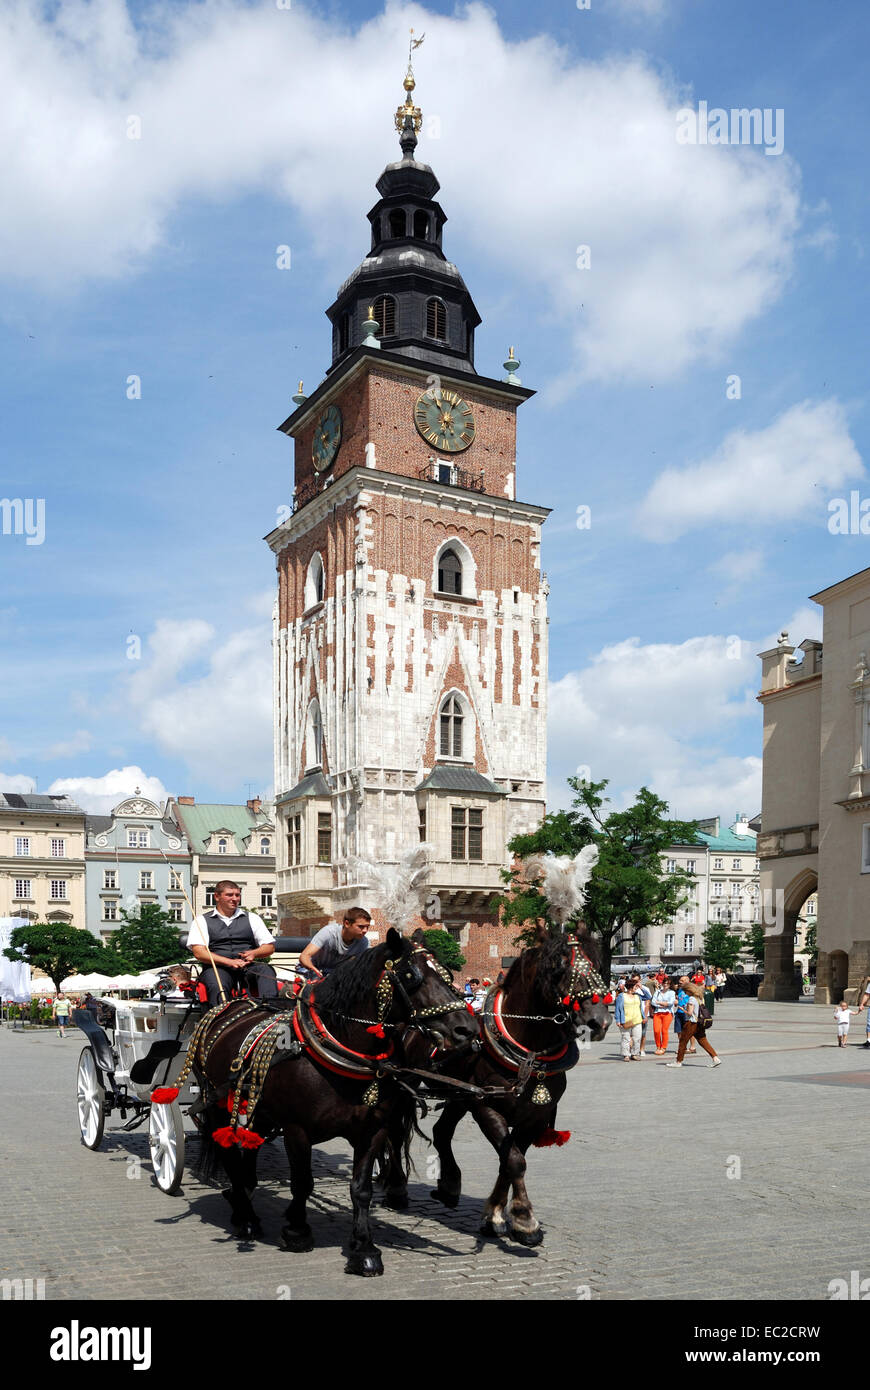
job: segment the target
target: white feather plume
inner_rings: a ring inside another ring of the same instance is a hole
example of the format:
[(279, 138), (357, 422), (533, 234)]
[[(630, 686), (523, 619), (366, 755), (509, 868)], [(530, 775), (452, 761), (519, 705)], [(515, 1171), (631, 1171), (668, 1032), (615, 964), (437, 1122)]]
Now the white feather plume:
[(577, 915), (585, 900), (585, 889), (599, 856), (597, 845), (591, 844), (582, 848), (576, 856), (544, 854), (532, 856), (522, 861), (524, 877), (531, 879), (542, 878), (539, 889), (547, 900), (549, 916), (561, 925)]
[(421, 843), (402, 854), (397, 864), (372, 863), (358, 856), (351, 856), (347, 861), (348, 872), (366, 889), (366, 906), (377, 907), (388, 923), (401, 933), (422, 911), (428, 895), (427, 885), (430, 869), (429, 857), (433, 850), (433, 845)]

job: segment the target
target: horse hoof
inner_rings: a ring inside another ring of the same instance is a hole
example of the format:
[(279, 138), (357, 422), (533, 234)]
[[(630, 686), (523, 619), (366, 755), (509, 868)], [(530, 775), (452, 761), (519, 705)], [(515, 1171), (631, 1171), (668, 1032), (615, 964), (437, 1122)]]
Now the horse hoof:
[(312, 1251), (315, 1245), (310, 1227), (306, 1226), (301, 1229), (295, 1229), (285, 1225), (282, 1229), (283, 1248), (292, 1253), (306, 1253)]
[(505, 1237), (508, 1233), (508, 1227), (504, 1221), (493, 1221), (490, 1217), (481, 1222), (480, 1231), (481, 1235), (488, 1237)]
[(242, 1221), (238, 1223), (234, 1223), (234, 1230), (238, 1238), (243, 1241), (250, 1241), (259, 1238), (262, 1234), (262, 1227), (258, 1219)]
[(441, 1203), (449, 1208), (454, 1209), (459, 1205), (459, 1193), (454, 1193), (442, 1188), (436, 1188), (430, 1192), (431, 1198)]
[(376, 1251), (368, 1252), (351, 1252), (346, 1263), (345, 1272), (363, 1277), (374, 1277), (383, 1275), (383, 1266), (380, 1253)]
[(533, 1248), (538, 1246), (543, 1242), (544, 1234), (542, 1228), (538, 1227), (534, 1230), (530, 1231), (524, 1231), (512, 1228), (508, 1232), (512, 1240), (528, 1248)]
[(409, 1205), (409, 1200), (408, 1193), (406, 1188), (388, 1190), (384, 1195), (384, 1205), (390, 1209), (399, 1210), (405, 1210)]

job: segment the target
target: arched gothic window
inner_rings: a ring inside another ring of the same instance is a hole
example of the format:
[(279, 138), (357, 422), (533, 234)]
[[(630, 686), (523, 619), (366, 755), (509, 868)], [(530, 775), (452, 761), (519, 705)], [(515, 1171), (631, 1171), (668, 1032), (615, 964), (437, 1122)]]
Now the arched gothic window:
[(440, 299), (431, 298), (427, 301), (426, 310), (426, 336), (435, 339), (442, 340), (446, 339), (446, 309), (444, 304)]
[(463, 715), (462, 706), (457, 696), (451, 694), (444, 702), (441, 708), (440, 719), (440, 752), (441, 756), (462, 757), (462, 737)]
[(324, 568), (320, 554), (315, 552), (309, 563), (305, 584), (304, 605), (306, 611), (324, 600)]
[(398, 238), (405, 237), (407, 233), (407, 221), (405, 209), (394, 209), (389, 215), (390, 236), (394, 238)]
[(260, 852), (261, 856), (268, 856), (270, 852), (270, 839), (267, 837), (261, 837), (260, 842)]
[(442, 593), (462, 595), (462, 567), (459, 558), (452, 549), (447, 549), (440, 556), (438, 566), (438, 590)]
[(430, 223), (429, 214), (423, 210), (417, 210), (414, 215), (414, 238), (427, 241), (430, 239)]
[(218, 854), (227, 854), (227, 842), (226, 838), (219, 838), (218, 843)]
[(312, 769), (322, 766), (323, 734), (321, 714), (318, 701), (314, 699), (310, 704), (308, 712), (306, 745), (307, 769)]

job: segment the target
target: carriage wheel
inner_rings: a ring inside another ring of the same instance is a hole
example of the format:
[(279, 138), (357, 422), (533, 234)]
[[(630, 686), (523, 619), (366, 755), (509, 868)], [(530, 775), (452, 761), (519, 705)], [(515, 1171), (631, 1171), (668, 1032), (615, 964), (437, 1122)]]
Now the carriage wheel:
[(95, 1062), (92, 1050), (88, 1045), (82, 1051), (79, 1061), (77, 1075), (77, 1104), (82, 1141), (87, 1148), (94, 1150), (99, 1148), (103, 1137), (105, 1122), (104, 1106), (106, 1093), (101, 1072)]
[(182, 1112), (176, 1100), (167, 1104), (152, 1104), (149, 1119), (149, 1139), (152, 1167), (158, 1187), (164, 1192), (170, 1195), (178, 1191), (181, 1185), (184, 1170), (185, 1142)]

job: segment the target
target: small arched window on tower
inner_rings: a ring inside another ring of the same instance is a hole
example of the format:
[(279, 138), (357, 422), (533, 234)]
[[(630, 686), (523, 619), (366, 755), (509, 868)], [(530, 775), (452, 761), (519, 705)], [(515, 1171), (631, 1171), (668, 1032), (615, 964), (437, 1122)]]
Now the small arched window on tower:
[(306, 765), (305, 772), (312, 771), (322, 766), (323, 737), (322, 720), (318, 702), (315, 698), (311, 703), (308, 710), (306, 737)]
[(395, 335), (396, 329), (396, 302), (393, 296), (387, 295), (382, 295), (375, 300), (373, 307), (374, 317), (381, 327), (381, 337), (390, 337)]
[(305, 584), (304, 601), (305, 612), (323, 601), (325, 584), (323, 563), (320, 554), (315, 552), (309, 563)]
[(428, 213), (423, 210), (417, 210), (414, 214), (414, 235), (415, 239), (426, 241), (430, 240), (430, 219)]
[(426, 337), (441, 340), (446, 339), (446, 307), (441, 299), (431, 298), (427, 301), (426, 310)]
[(407, 234), (407, 217), (404, 209), (394, 209), (389, 215), (390, 236), (393, 238), (404, 238)]
[(340, 316), (338, 327), (338, 352), (342, 353), (347, 350), (350, 340), (350, 317), (349, 313), (345, 313)]
[(457, 696), (451, 694), (443, 703), (440, 715), (440, 756), (462, 757), (462, 737), (463, 715), (462, 706)]
[(452, 549), (447, 549), (440, 556), (438, 566), (438, 588), (440, 593), (462, 595), (462, 567), (459, 558)]

